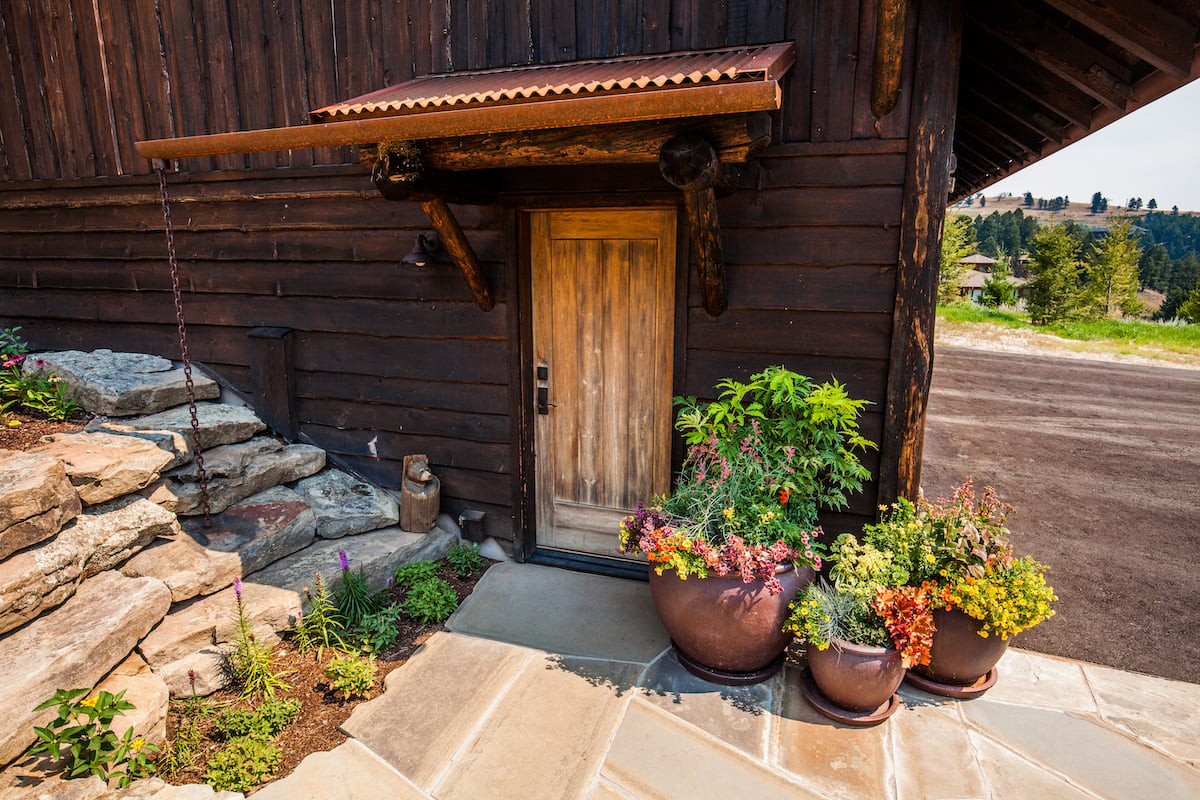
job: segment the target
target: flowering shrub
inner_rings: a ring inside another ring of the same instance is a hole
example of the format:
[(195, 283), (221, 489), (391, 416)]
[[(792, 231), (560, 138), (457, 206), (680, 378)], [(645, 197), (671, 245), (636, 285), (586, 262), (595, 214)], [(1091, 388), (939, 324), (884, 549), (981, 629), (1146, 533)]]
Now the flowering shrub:
[[(28, 348), (17, 335), (20, 327), (0, 330), (0, 414), (17, 405), (41, 413), (54, 420), (61, 421), (68, 419), (81, 408), (68, 396), (64, 386), (55, 374), (37, 374), (45, 363), (40, 360), (36, 362), (37, 369), (30, 374), (24, 369)], [(14, 419), (11, 424), (21, 424)]]
[(857, 491), (870, 473), (859, 463), (856, 452), (875, 446), (858, 433), (857, 417), (867, 401), (851, 400), (837, 382), (814, 385), (810, 379), (776, 365), (752, 377), (747, 384), (727, 379), (719, 383), (720, 399), (702, 404), (694, 398), (680, 398), (676, 425), (689, 449), (672, 493), (639, 510), (621, 523), (620, 540), (622, 551), (644, 553), (659, 573), (673, 568), (679, 577), (738, 574), (745, 581), (764, 579), (773, 593), (782, 590), (773, 574), (778, 565), (790, 563), (821, 567), (817, 507), (843, 508), (849, 492)]
[(941, 596), (946, 608), (959, 608), (969, 616), (983, 623), (979, 636), (999, 635), (1002, 640), (1040, 623), (1055, 614), (1049, 605), (1058, 599), (1045, 581), (1044, 573), (1048, 568), (1028, 556), (1019, 559), (1007, 558), (996, 559), (986, 564), (983, 577), (967, 576), (945, 588)]

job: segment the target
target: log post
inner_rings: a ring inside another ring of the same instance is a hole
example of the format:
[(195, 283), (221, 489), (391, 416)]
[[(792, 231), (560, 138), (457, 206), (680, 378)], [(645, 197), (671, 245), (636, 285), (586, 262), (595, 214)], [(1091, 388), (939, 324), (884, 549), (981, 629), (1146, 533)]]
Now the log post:
[(900, 96), (908, 0), (881, 0), (878, 8), (871, 103), (872, 114), (878, 119), (888, 115), (894, 108)]
[(939, 278), (940, 245), (950, 180), (951, 149), (954, 138), (958, 76), (962, 38), (962, 12), (959, 0), (923, 0), (920, 9), (914, 91), (910, 119), (893, 326), (880, 465), (878, 503), (887, 505), (899, 497), (915, 499), (919, 492), (925, 420), (932, 374), (936, 298)]
[(464, 275), (480, 308), (485, 311), (490, 311), (495, 305), (488, 279), (482, 270), (470, 244), (445, 201), (438, 197), (421, 201), (422, 208), (440, 237), (444, 247)]
[(723, 256), (715, 191), (736, 186), (736, 171), (721, 164), (715, 149), (708, 140), (698, 134), (684, 133), (671, 138), (660, 148), (659, 169), (665, 180), (683, 191), (692, 254), (697, 264), (705, 310), (712, 316), (719, 316), (727, 307)]

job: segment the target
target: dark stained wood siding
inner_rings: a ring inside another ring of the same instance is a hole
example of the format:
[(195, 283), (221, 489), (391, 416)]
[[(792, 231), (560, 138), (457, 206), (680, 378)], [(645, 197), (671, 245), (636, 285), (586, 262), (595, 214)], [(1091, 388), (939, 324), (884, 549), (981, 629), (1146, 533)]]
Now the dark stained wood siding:
[[(0, 180), (50, 179), (147, 173), (150, 166), (131, 149), (135, 140), (302, 124), (309, 110), (430, 72), (795, 40), (799, 59), (786, 80), (782, 133), (787, 141), (835, 141), (903, 137), (907, 130), (907, 88), (894, 113), (876, 122), (869, 109), (876, 0), (801, 0), (762, 2), (715, 0), (506, 0), (500, 2), (360, 0), (322, 4), (295, 0), (86, 0), (13, 0), (0, 8)], [(349, 148), (324, 149), (187, 160), (181, 167), (189, 171), (348, 163), (355, 157)]]

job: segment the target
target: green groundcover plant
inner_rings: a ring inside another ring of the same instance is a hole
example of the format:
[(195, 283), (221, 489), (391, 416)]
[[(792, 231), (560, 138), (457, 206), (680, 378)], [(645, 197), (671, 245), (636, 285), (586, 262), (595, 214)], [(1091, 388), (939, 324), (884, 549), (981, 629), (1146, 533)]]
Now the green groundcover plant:
[(836, 380), (819, 384), (781, 366), (772, 366), (743, 383), (728, 378), (718, 383), (719, 399), (705, 403), (693, 398), (675, 398), (679, 408), (675, 424), (689, 449), (672, 493), (639, 510), (621, 523), (620, 540), (622, 550), (644, 554), (659, 574), (670, 568), (680, 577), (737, 574), (746, 582), (762, 578), (773, 593), (781, 590), (774, 569), (788, 563), (821, 567), (817, 508), (841, 509), (869, 476), (857, 454), (876, 446), (858, 432), (858, 418), (867, 401), (851, 399)]
[(154, 770), (147, 757), (158, 749), (133, 733), (132, 727), (120, 738), (112, 729), (113, 720), (136, 707), (124, 699), (124, 690), (115, 695), (103, 690), (89, 696), (89, 688), (56, 691), (54, 696), (37, 706), (34, 711), (56, 708), (56, 717), (48, 726), (33, 728), (38, 740), (30, 750), (31, 754), (46, 754), (55, 760), (64, 759), (67, 776), (73, 778), (94, 775), (106, 781), (116, 779), (119, 786), (127, 786), (132, 780), (149, 775)]

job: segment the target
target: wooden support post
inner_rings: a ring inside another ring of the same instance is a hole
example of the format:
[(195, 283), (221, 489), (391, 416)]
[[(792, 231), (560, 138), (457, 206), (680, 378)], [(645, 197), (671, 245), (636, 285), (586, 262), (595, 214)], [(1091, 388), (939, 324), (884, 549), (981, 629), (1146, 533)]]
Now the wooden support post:
[(276, 327), (257, 327), (248, 332), (251, 349), (251, 371), (254, 388), (253, 407), (256, 414), (277, 434), (294, 441), (299, 431), (295, 413), (295, 375), (291, 329)]
[(691, 252), (697, 264), (705, 310), (712, 316), (719, 316), (727, 307), (724, 265), (715, 191), (736, 185), (736, 172), (721, 164), (715, 149), (707, 139), (696, 134), (685, 133), (673, 137), (664, 144), (659, 155), (659, 170), (667, 181), (684, 192)]
[(954, 138), (959, 63), (962, 38), (962, 14), (959, 0), (923, 0), (920, 6), (916, 70), (903, 201), (898, 271), (880, 468), (878, 503), (887, 505), (899, 497), (915, 499), (919, 491), (925, 419), (933, 367), (933, 345), (936, 299), (939, 277), (940, 245), (950, 178), (951, 149)]
[(421, 201), (421, 205), (433, 226), (438, 233), (446, 250), (464, 275), (481, 309), (488, 312), (495, 306), (489, 282), (481, 268), (470, 244), (445, 201), (439, 197)]
[(878, 6), (871, 104), (872, 113), (877, 119), (885, 116), (893, 110), (900, 95), (908, 2), (904, 0), (881, 0)]

